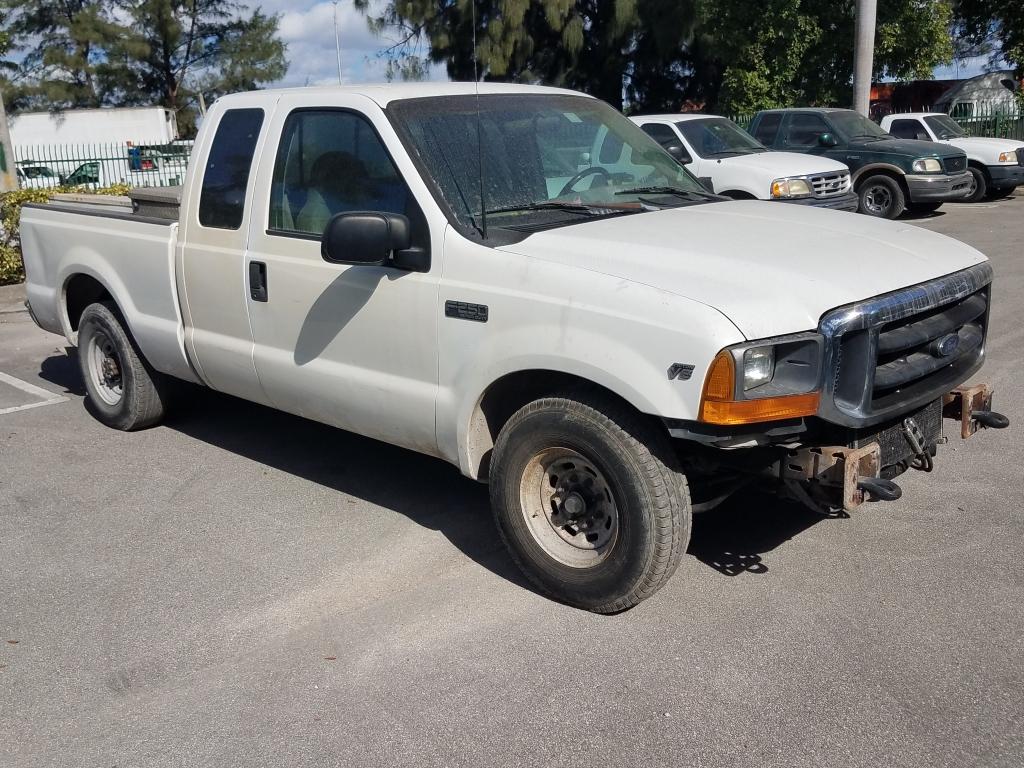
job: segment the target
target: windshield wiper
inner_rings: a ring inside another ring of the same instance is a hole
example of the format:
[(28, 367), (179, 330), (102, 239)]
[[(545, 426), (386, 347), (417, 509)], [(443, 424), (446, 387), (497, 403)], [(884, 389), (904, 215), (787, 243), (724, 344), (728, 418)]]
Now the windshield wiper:
[(717, 200), (721, 197), (710, 192), (702, 192), (691, 190), (685, 190), (680, 188), (669, 186), (646, 186), (617, 191), (615, 195), (638, 194), (660, 194), (671, 195), (686, 199), (697, 200)]
[(489, 215), (512, 212), (531, 211), (556, 210), (564, 211), (586, 215), (595, 215), (599, 212), (594, 210), (595, 206), (590, 206), (580, 203), (576, 203), (552, 201), (545, 202), (533, 203), (501, 207), (487, 210), (484, 212)]

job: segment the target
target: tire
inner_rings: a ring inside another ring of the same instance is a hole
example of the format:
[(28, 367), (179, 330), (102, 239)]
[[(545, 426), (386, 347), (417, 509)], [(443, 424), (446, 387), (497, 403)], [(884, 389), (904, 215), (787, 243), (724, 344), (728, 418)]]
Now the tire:
[(984, 172), (980, 169), (969, 165), (968, 170), (972, 177), (970, 191), (959, 201), (967, 203), (974, 203), (982, 201), (985, 197), (988, 191), (988, 183)]
[(887, 219), (896, 219), (902, 214), (906, 206), (906, 199), (899, 182), (891, 177), (883, 175), (874, 175), (861, 182), (857, 188), (859, 199), (858, 211), (864, 214)]
[(930, 202), (928, 203), (914, 203), (910, 204), (909, 209), (912, 212), (916, 214), (928, 214), (933, 213), (941, 207), (943, 203), (941, 202)]
[(987, 199), (992, 200), (999, 200), (1004, 199), (1012, 195), (1015, 191), (1017, 187), (1004, 187), (1000, 188), (990, 188), (988, 191)]
[(541, 592), (570, 605), (598, 613), (613, 613), (628, 609), (654, 594), (673, 574), (689, 541), (692, 518), (687, 484), (667, 437), (628, 407), (600, 394), (579, 392), (569, 396), (539, 399), (518, 410), (500, 431), (491, 459), (490, 497), (498, 531), (520, 569)]
[(78, 332), (78, 359), (93, 414), (99, 421), (113, 428), (126, 431), (140, 430), (158, 423), (164, 415), (168, 397), (169, 383), (166, 377), (153, 370), (143, 358), (114, 305), (109, 302), (89, 304), (81, 315)]

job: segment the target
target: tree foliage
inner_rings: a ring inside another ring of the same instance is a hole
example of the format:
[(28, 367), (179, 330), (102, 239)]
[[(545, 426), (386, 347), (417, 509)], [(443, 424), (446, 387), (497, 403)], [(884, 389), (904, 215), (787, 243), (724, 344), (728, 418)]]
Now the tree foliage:
[(0, 0), (0, 6), (9, 14), (5, 28), (18, 40), (33, 40), (39, 43), (25, 52), (16, 81), (15, 104), (20, 107), (64, 108), (109, 105), (159, 104), (179, 111), (179, 125), (187, 128), (200, 91), (208, 100), (230, 91), (251, 89), (282, 78), (286, 71), (285, 46), (278, 36), (278, 17), (258, 10), (250, 12), (236, 0), (9, 0)]
[[(625, 98), (631, 108), (647, 110), (677, 109), (691, 99), (715, 108), (741, 110), (792, 103), (845, 103), (851, 91), (855, 1), (849, 0), (629, 0), (476, 0), (478, 62), (484, 78), (545, 83), (578, 88), (619, 106)], [(926, 77), (937, 64), (952, 59), (949, 0), (879, 0), (875, 75), (899, 78)], [(451, 78), (472, 79), (472, 32), (470, 0), (392, 0), (373, 22), (378, 29), (400, 28), (400, 41), (427, 39), (433, 61), (445, 63)]]
[(1024, 76), (1024, 3), (1019, 0), (958, 0), (954, 5), (959, 36), (982, 51), (990, 53), (994, 61), (1001, 59), (1015, 68), (1018, 76)]

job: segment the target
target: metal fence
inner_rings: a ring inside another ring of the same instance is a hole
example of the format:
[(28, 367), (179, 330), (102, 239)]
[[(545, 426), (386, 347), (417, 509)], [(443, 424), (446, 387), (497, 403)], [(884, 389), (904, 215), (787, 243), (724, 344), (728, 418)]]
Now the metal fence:
[(41, 189), (62, 187), (77, 188), (100, 188), (122, 183), (132, 187), (173, 186), (183, 183), (193, 141), (176, 141), (166, 144), (110, 143), (104, 144), (20, 145), (13, 147), (20, 187)]

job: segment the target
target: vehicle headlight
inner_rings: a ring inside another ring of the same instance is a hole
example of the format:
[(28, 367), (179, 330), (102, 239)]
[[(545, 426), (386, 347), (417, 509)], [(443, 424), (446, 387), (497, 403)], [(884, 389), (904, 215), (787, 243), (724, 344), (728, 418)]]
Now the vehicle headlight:
[(798, 178), (782, 178), (773, 181), (771, 187), (771, 197), (776, 199), (806, 197), (810, 195), (812, 190), (810, 185), (806, 179)]
[(707, 372), (701, 399), (699, 418), (701, 422), (724, 425), (736, 425), (801, 417), (817, 414), (820, 400), (823, 340), (817, 333), (805, 333), (733, 346), (722, 350), (715, 358)]
[(1000, 153), (998, 157), (998, 162), (1003, 163), (1017, 163), (1018, 159), (1016, 150), (1012, 150)]
[(913, 171), (919, 173), (939, 173), (942, 169), (940, 162), (936, 159), (932, 158), (919, 158), (921, 159), (914, 160), (912, 166)]

